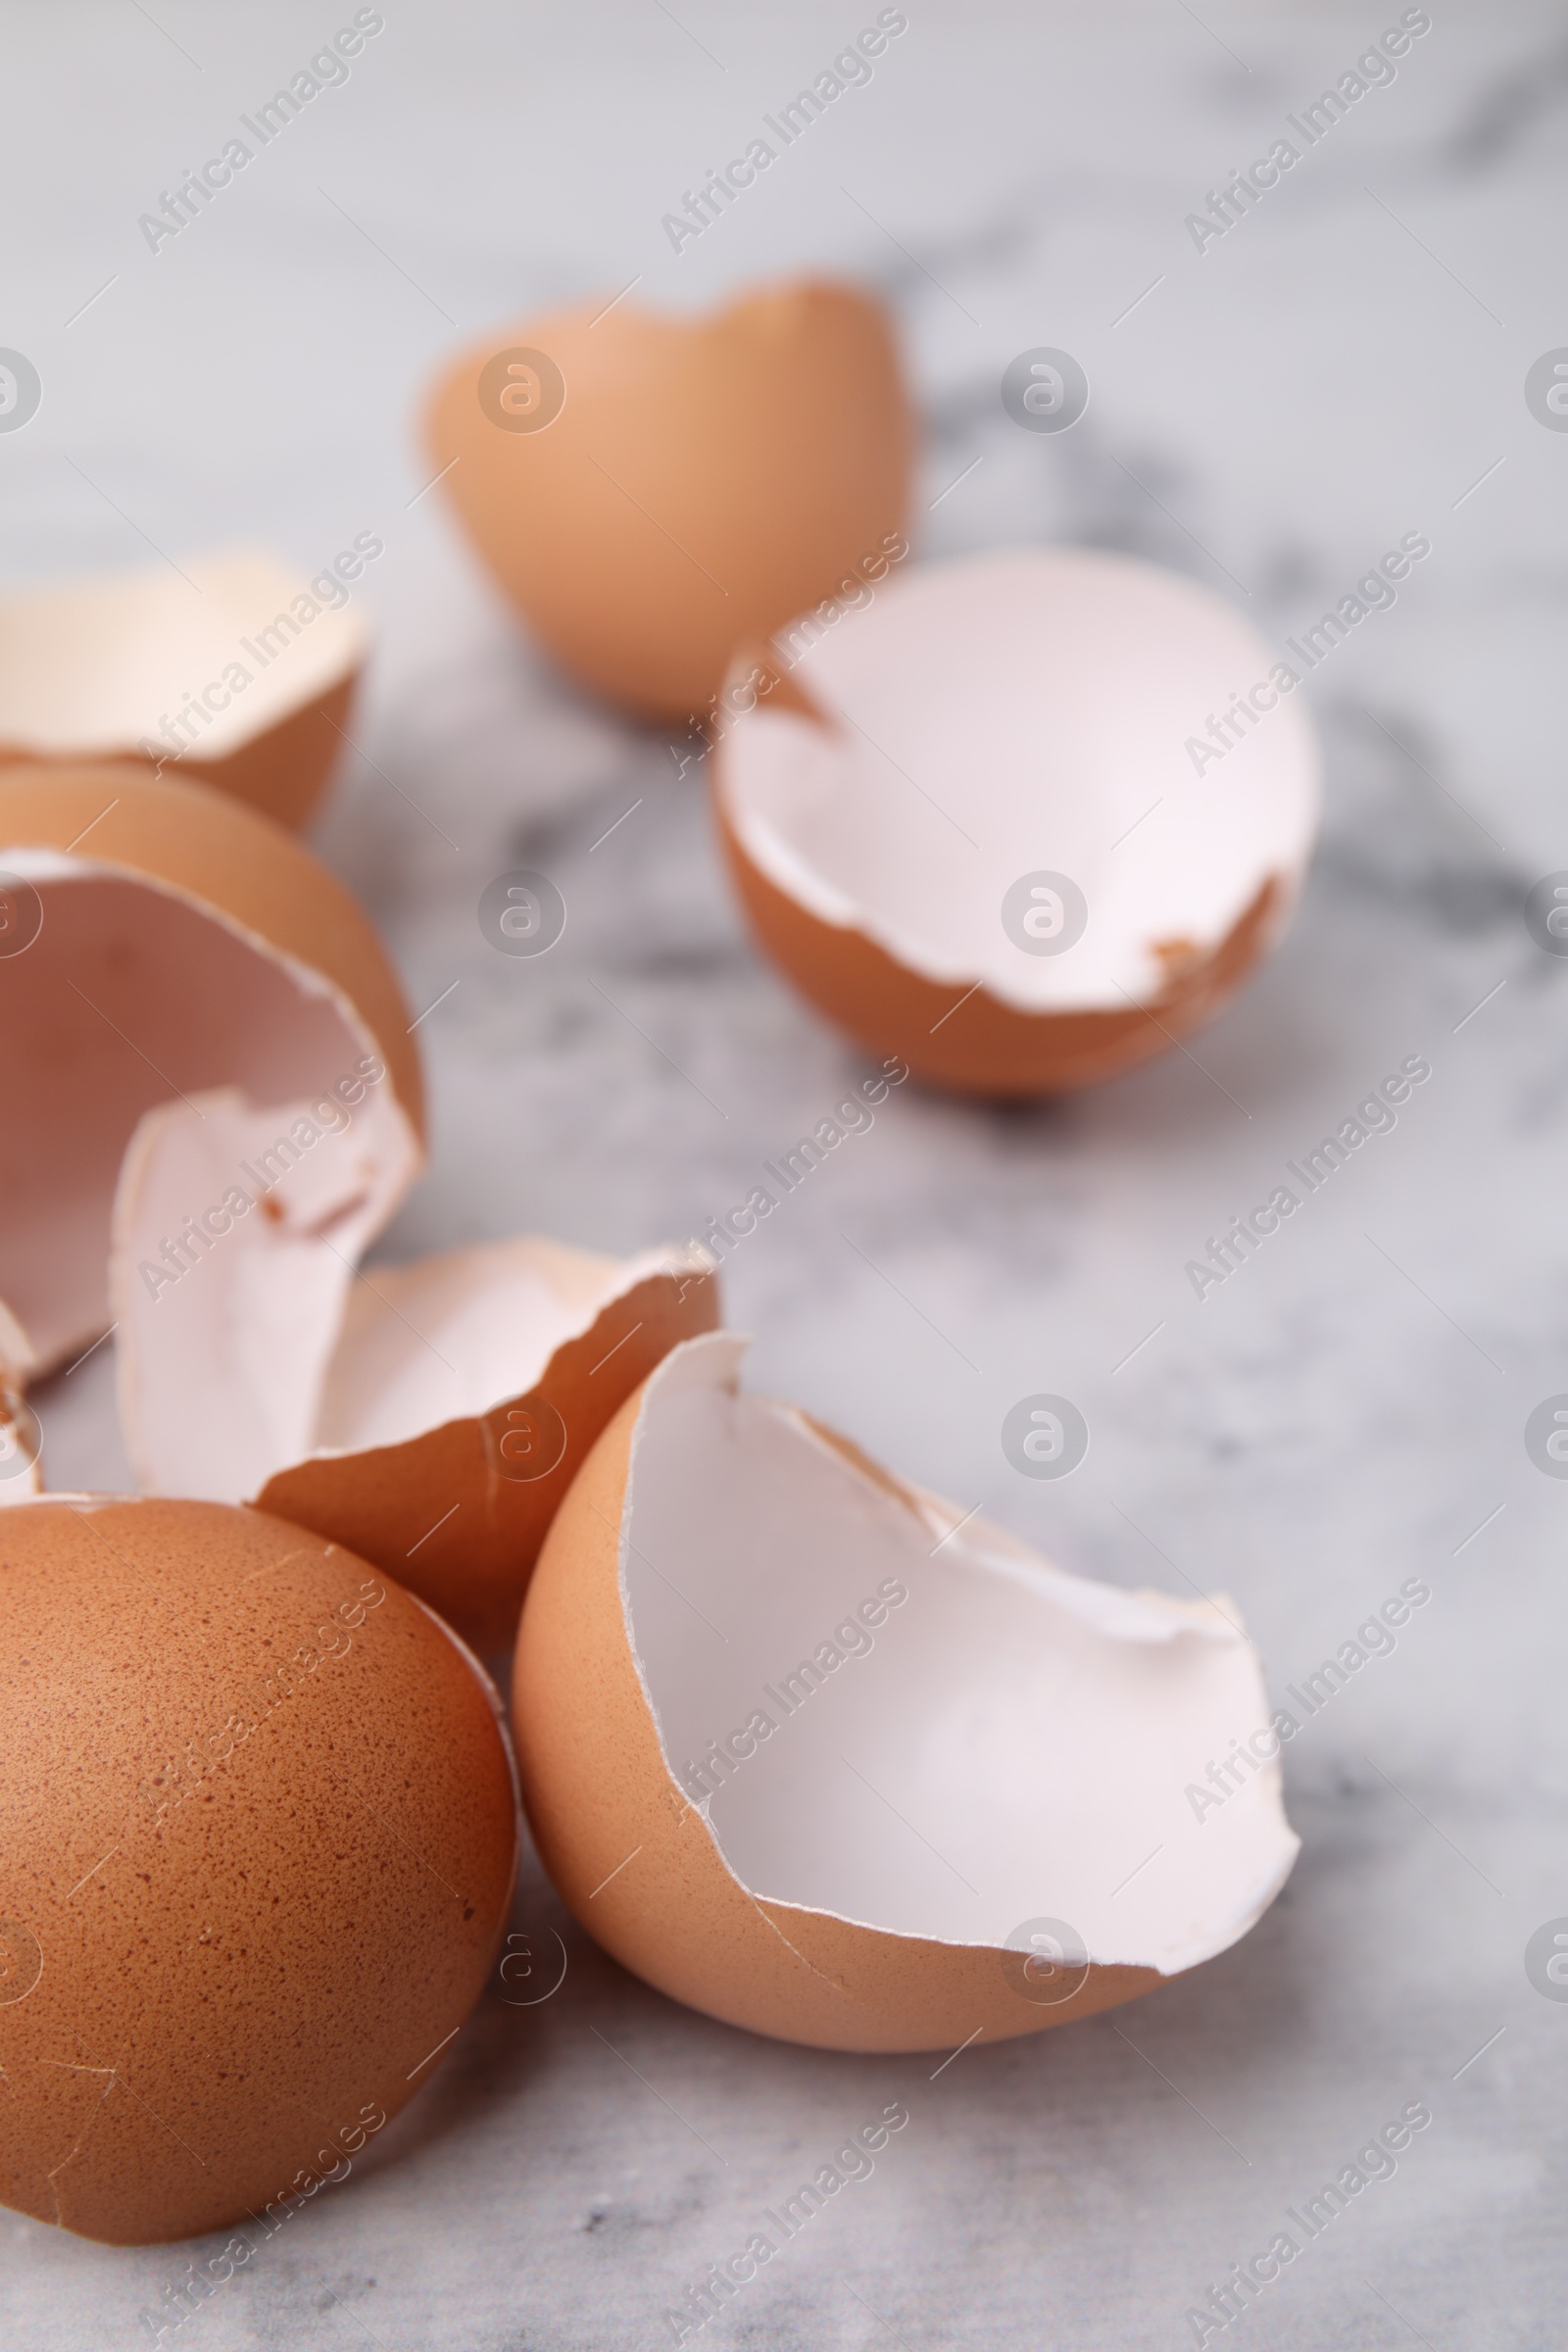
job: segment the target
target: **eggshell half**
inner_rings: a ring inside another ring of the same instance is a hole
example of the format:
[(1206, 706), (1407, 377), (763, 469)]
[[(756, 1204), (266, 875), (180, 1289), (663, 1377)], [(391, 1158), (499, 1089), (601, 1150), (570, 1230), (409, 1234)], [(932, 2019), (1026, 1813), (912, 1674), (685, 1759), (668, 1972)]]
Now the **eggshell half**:
[(79, 1497), (32, 1502), (0, 1518), (0, 2202), (112, 2244), (169, 2240), (238, 2223), (257, 2246), (327, 2180), (343, 2180), (369, 2137), (430, 2079), (482, 1989), (509, 1909), (518, 1850), (514, 1781), (493, 1692), (470, 1657), (427, 1609), (347, 1551), (264, 1514), (202, 1503)]
[(1057, 2026), (1133, 1997), (1238, 1941), (1277, 1894), (1298, 1848), (1282, 1811), (1278, 1763), (1262, 1760), (1221, 1807), (1194, 1810), (1186, 1787), (1271, 1718), (1256, 1653), (1227, 1612), (1064, 1576), (1000, 1531), (904, 1486), (795, 1410), (739, 1392), (742, 1340), (713, 1334), (673, 1350), (603, 1435), (555, 1519), (526, 1600), (514, 1665), (514, 1715), (525, 1807), (544, 1864), (575, 1915), (612, 1953), (657, 1987), (724, 2021), (786, 2039), (858, 2051), (948, 2047)]
[[(669, 1348), (717, 1322), (717, 1281), (706, 1255), (655, 1250), (620, 1262), (534, 1237), (445, 1252), (403, 1266), (374, 1266), (326, 1290), (313, 1203), (299, 1200), (277, 1219), (246, 1218), (189, 1275), (149, 1297), (139, 1252), (172, 1217), (160, 1214), (153, 1146), (129, 1155), (117, 1208), (116, 1303), (122, 1424), (137, 1476), (146, 1491), (242, 1498), (333, 1539), (401, 1579), (486, 1655), (511, 1645), (528, 1578), (552, 1516), (599, 1433)], [(203, 1130), (181, 1123), (174, 1140), (207, 1151), (227, 1129), (222, 1099), (208, 1097)], [(166, 1153), (161, 1173), (170, 1199), (204, 1197), (204, 1179)]]
[(344, 733), (370, 634), (356, 605), (325, 605), (303, 579), (263, 552), (240, 549), (132, 573), (90, 579), (0, 598), (0, 763), (123, 760), (212, 784), (293, 829), (308, 821), (344, 745)]
[[(903, 554), (915, 435), (888, 318), (877, 302), (849, 285), (810, 279), (759, 288), (704, 318), (660, 318), (631, 299), (575, 306), (527, 320), (464, 351), (435, 388), (425, 433), (443, 488), (499, 586), (563, 667), (593, 690), (648, 719), (702, 718), (720, 686), (731, 648), (863, 579), (865, 567)], [(516, 383), (496, 386), (512, 356)], [(539, 356), (558, 373), (543, 383)]]
[[(1069, 1089), (1101, 1081), (1166, 1051), (1214, 1014), (1272, 948), (1294, 907), (1316, 832), (1319, 758), (1301, 691), (1275, 684), (1282, 659), (1226, 605), (1190, 581), (1121, 556), (1054, 549), (999, 553), (894, 576), (859, 608), (805, 616), (763, 649), (737, 656), (720, 706), (713, 784), (719, 832), (739, 893), (762, 948), (810, 1002), (875, 1054), (898, 1054), (920, 1078), (962, 1092), (1002, 1098)], [(1238, 741), (1218, 751), (1206, 727), (1256, 687), (1266, 708), (1231, 721)], [(1081, 901), (1082, 926), (1062, 921), (1062, 876)], [(1059, 950), (1027, 926), (1054, 921)]]
[[(107, 1328), (111, 1210), (125, 1152), (146, 1112), (156, 1109), (199, 1134), (205, 1121), (193, 1099), (214, 1088), (235, 1088), (258, 1112), (299, 1111), (346, 1083), (363, 1089), (352, 1122), (358, 1248), (386, 1223), (420, 1164), (423, 1115), (421, 1079), (408, 1010), (381, 943), (361, 908), (305, 848), (267, 818), (198, 785), (110, 766), (0, 769), (0, 1294), (24, 1333), (40, 1374), (70, 1360)], [(213, 1204), (208, 1194), (178, 1203), (198, 1218)], [(215, 1198), (241, 1179), (230, 1165)]]

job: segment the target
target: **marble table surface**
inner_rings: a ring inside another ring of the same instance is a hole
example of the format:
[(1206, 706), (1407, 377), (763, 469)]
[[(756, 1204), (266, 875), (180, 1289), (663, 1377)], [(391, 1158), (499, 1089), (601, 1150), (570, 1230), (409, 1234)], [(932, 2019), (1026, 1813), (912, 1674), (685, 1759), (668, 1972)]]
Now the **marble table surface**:
[[(1530, 1936), (1567, 1911), (1564, 1565), (1568, 1491), (1526, 1453), (1526, 1416), (1568, 1384), (1567, 966), (1528, 933), (1528, 889), (1568, 862), (1562, 752), (1568, 442), (1526, 405), (1527, 370), (1568, 338), (1561, 262), (1568, 47), (1559, 11), (1432, 0), (1431, 28), (1241, 225), (1200, 251), (1185, 218), (1402, 14), (1399, 8), (931, 6), (747, 201), (676, 256), (660, 218), (859, 28), (842, 7), (387, 5), (356, 65), (180, 238), (149, 253), (137, 218), (354, 13), (90, 0), (71, 12), (6, 7), (0, 339), (39, 368), (43, 407), (0, 447), (5, 585), (256, 537), (313, 570), (359, 530), (379, 533), (374, 671), (317, 845), (382, 925), (422, 1023), (436, 1138), (431, 1173), (381, 1247), (391, 1256), (528, 1228), (621, 1251), (689, 1233), (841, 1092), (857, 1060), (758, 960), (717, 869), (698, 773), (564, 684), (501, 612), (433, 494), (411, 421), (422, 387), (457, 337), (595, 288), (695, 307), (751, 277), (811, 265), (857, 274), (892, 301), (926, 418), (918, 553), (1061, 538), (1146, 554), (1222, 591), (1282, 641), (1409, 530), (1433, 555), (1306, 687), (1327, 747), (1327, 827), (1300, 914), (1272, 965), (1191, 1050), (1077, 1100), (992, 1111), (903, 1089), (822, 1178), (734, 1256), (728, 1314), (757, 1337), (754, 1378), (1078, 1569), (1120, 1583), (1233, 1593), (1283, 1690), (1414, 1576), (1433, 1598), (1290, 1745), (1286, 1788), (1304, 1850), (1281, 1901), (1238, 1948), (1125, 2012), (956, 2059), (841, 2058), (756, 2040), (673, 2006), (598, 1954), (530, 1866), (514, 1926), (567, 1965), (553, 1997), (516, 2007), (498, 1983), (442, 2070), (350, 2181), (323, 2195), (165, 2344), (617, 2352), (673, 2341), (662, 2312), (875, 2105), (904, 2100), (908, 2130), (704, 2336), (717, 2346), (1172, 2348), (1195, 2340), (1186, 2313), (1408, 2102), (1433, 2122), (1248, 2313), (1208, 2340), (1273, 2352), (1535, 2349), (1561, 2336), (1568, 2011), (1526, 1975)], [(192, 2248), (110, 2251), (0, 2215), (0, 2338), (28, 2352), (131, 2347)], [(1184, 1261), (1392, 1066), (1416, 1054), (1431, 1082), (1239, 1279), (1197, 1300)], [(56, 1485), (122, 1480), (103, 1358), (39, 1396)], [(515, 863), (555, 876), (572, 915), (559, 952), (522, 964), (492, 954), (474, 920), (483, 885)], [(1041, 1389), (1078, 1399), (1095, 1441), (1081, 1471), (1050, 1486), (1017, 1478), (998, 1445), (1007, 1406)], [(1079, 357), (1094, 396), (1071, 433), (1020, 433), (998, 399), (1007, 361), (1038, 344)]]

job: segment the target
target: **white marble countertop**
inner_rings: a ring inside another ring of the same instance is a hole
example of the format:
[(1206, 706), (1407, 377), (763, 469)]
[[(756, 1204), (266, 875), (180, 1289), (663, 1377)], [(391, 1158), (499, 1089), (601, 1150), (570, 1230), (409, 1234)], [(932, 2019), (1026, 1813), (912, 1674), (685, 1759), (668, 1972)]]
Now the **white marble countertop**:
[[(903, 1090), (822, 1178), (734, 1256), (729, 1315), (758, 1334), (754, 1377), (1075, 1566), (1119, 1582), (1233, 1592), (1284, 1689), (1414, 1575), (1433, 1600), (1288, 1749), (1288, 1800), (1305, 1848), (1284, 1898), (1238, 1949), (1128, 2011), (956, 2060), (835, 2058), (755, 2040), (673, 2007), (601, 1957), (530, 1873), (518, 1928), (569, 1954), (554, 1998), (512, 2008), (496, 1992), (364, 2175), (323, 2196), (166, 2344), (612, 2352), (671, 2341), (662, 2312), (874, 2103), (904, 2098), (909, 2129), (705, 2338), (719, 2345), (1173, 2348), (1194, 2339), (1183, 2314), (1410, 2100), (1433, 2125), (1219, 2341), (1289, 2351), (1538, 2349), (1560, 2336), (1568, 2012), (1527, 1981), (1526, 1941), (1567, 1907), (1562, 1566), (1568, 1492), (1526, 1456), (1526, 1414), (1568, 1383), (1564, 966), (1527, 936), (1524, 894), (1568, 859), (1562, 770), (1567, 442), (1526, 408), (1526, 369), (1568, 336), (1560, 262), (1568, 48), (1556, 11), (1432, 2), (1432, 29), (1239, 228), (1199, 252), (1183, 220), (1400, 9), (918, 7), (874, 74), (709, 234), (671, 255), (660, 216), (859, 26), (836, 8), (387, 6), (356, 67), (176, 240), (150, 254), (136, 217), (349, 18), (287, 4), (222, 21), (181, 2), (7, 8), (3, 341), (39, 368), (44, 406), (0, 447), (8, 583), (256, 536), (313, 570), (358, 530), (377, 531), (379, 648), (357, 741), (317, 839), (387, 933), (422, 1025), (434, 1102), (434, 1169), (385, 1245), (395, 1254), (530, 1227), (618, 1250), (688, 1233), (843, 1089), (851, 1057), (758, 961), (718, 874), (697, 778), (552, 676), (499, 611), (424, 483), (413, 404), (456, 336), (596, 287), (694, 306), (750, 277), (811, 263), (874, 280), (894, 301), (928, 419), (920, 552), (1057, 536), (1145, 553), (1237, 597), (1273, 638), (1312, 618), (1404, 530), (1428, 533), (1433, 557), (1308, 684), (1328, 749), (1328, 827), (1300, 916), (1274, 963), (1192, 1051), (1067, 1103), (992, 1112)], [(0, 2336), (28, 2352), (133, 2345), (184, 2250), (111, 2251), (0, 2216)], [(1433, 1078), (1244, 1275), (1198, 1302), (1183, 1262), (1404, 1055)], [(497, 957), (475, 926), (479, 891), (517, 862), (554, 875), (572, 913), (562, 948), (537, 963)], [(1088, 1461), (1060, 1486), (1018, 1479), (997, 1441), (1006, 1407), (1038, 1389), (1072, 1395), (1094, 1431)], [(1071, 350), (1094, 386), (1088, 416), (1059, 438), (1016, 431), (997, 397), (1006, 362), (1040, 343)], [(55, 1484), (118, 1480), (103, 1361), (41, 1396)]]

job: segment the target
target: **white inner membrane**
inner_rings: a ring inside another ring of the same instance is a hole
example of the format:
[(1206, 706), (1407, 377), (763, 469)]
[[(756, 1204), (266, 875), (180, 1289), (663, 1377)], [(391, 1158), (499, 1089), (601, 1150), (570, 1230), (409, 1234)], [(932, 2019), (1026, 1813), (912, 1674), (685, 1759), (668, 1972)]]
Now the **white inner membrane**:
[[(590, 1330), (604, 1308), (641, 1280), (670, 1266), (669, 1252), (617, 1261), (531, 1236), (445, 1252), (408, 1265), (358, 1269), (359, 1254), (386, 1218), (403, 1175), (382, 1087), (363, 1086), (352, 1112), (330, 1095), (260, 1110), (232, 1089), (160, 1108), (143, 1119), (126, 1156), (116, 1206), (114, 1271), (122, 1419), (128, 1448), (146, 1491), (234, 1501), (254, 1496), (274, 1472), (310, 1457), (397, 1445), (532, 1391), (559, 1347)], [(172, 1281), (161, 1274), (163, 1243), (183, 1236), (190, 1266)], [(205, 1209), (215, 1203), (221, 1231), (200, 1244)]]
[[(1282, 657), (1223, 602), (1188, 580), (1134, 560), (1095, 552), (1028, 550), (925, 566), (889, 579), (830, 621), (809, 614), (776, 639), (778, 654), (827, 725), (762, 701), (727, 730), (719, 768), (725, 811), (752, 859), (776, 886), (830, 925), (859, 928), (909, 968), (957, 987), (982, 981), (993, 995), (1025, 1010), (1114, 1008), (1157, 996), (1167, 976), (1161, 944), (1213, 951), (1274, 874), (1293, 888), (1317, 828), (1319, 758), (1299, 686), (1233, 726), (1240, 740), (1219, 755), (1207, 726), (1268, 678)], [(1054, 955), (1025, 951), (1003, 925), (1003, 899), (1021, 876), (1065, 873), (1086, 900), (1089, 919), (1076, 943)], [(1189, 738), (1215, 756), (1195, 762)]]
[(745, 1341), (720, 1333), (683, 1344), (653, 1374), (635, 1433), (619, 1557), (628, 1633), (670, 1773), (705, 1813), (730, 1872), (754, 1894), (911, 1936), (1000, 1949), (1032, 1922), (1066, 1923), (1091, 1960), (1177, 1972), (1228, 1947), (1255, 1922), (1288, 1876), (1299, 1843), (1284, 1818), (1278, 1762), (1235, 1768), (1238, 1785), (1222, 1803), (1196, 1811), (1185, 1790), (1271, 1721), (1258, 1654), (1220, 1608), (1102, 1586), (1059, 1571), (979, 1519), (932, 1550), (962, 1514), (922, 1495), (911, 1508), (840, 1454), (795, 1409), (738, 1391)]
[[(315, 700), (364, 660), (368, 633), (344, 582), (322, 575), (321, 594), (264, 553), (240, 550), (184, 562), (184, 578), (168, 566), (36, 590), (0, 600), (0, 744), (44, 754), (101, 755), (154, 743), (175, 754), (184, 742), (199, 760), (220, 759)], [(207, 698), (183, 736), (166, 724), (196, 697)]]
[[(158, 1216), (199, 1215), (242, 1180), (234, 1167), (252, 1131), (223, 1140), (197, 1099), (227, 1088), (252, 1106), (270, 1143), (281, 1119), (354, 1072), (374, 1048), (346, 1002), (316, 974), (179, 892), (86, 858), (0, 844), (0, 868), (31, 886), (42, 911), (41, 930), (21, 952), (0, 957), (0, 1292), (45, 1369), (86, 1347), (114, 1320), (108, 1299), (112, 1206), (128, 1147), (146, 1113), (160, 1113), (160, 1149), (178, 1154), (181, 1122), (191, 1130), (190, 1178), (159, 1192)], [(384, 1081), (354, 1115), (357, 1146), (381, 1163), (373, 1188), (384, 1220), (417, 1166), (417, 1141)], [(190, 1287), (184, 1279), (158, 1294), (164, 1327), (178, 1316), (172, 1301)]]
[(378, 1267), (353, 1293), (323, 1394), (317, 1443), (324, 1450), (394, 1445), (460, 1417), (483, 1415), (508, 1397), (526, 1395), (537, 1385), (557, 1349), (591, 1329), (603, 1310), (638, 1283), (670, 1267), (671, 1252), (654, 1251), (618, 1261), (537, 1236), (445, 1252), (403, 1267)]

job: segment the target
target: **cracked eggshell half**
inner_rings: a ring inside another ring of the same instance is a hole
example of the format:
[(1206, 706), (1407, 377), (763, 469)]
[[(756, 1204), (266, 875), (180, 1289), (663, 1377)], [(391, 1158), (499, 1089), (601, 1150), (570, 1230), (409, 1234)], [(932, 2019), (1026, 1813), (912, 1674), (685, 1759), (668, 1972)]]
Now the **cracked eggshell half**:
[(426, 445), (450, 502), (500, 588), (561, 666), (587, 687), (644, 718), (703, 720), (736, 643), (770, 631), (817, 601), (859, 591), (867, 567), (902, 558), (916, 436), (889, 319), (879, 302), (848, 284), (808, 278), (759, 287), (704, 318), (661, 317), (629, 299), (586, 304), (533, 318), (462, 352), (434, 390), (426, 422)]
[(347, 1286), (300, 1178), (332, 1175), (322, 1151), (287, 1180), (295, 1189), (287, 1222), (246, 1216), (191, 1280), (150, 1288), (142, 1268), (184, 1199), (219, 1197), (225, 1165), (255, 1166), (276, 1130), (231, 1095), (207, 1095), (199, 1127), (177, 1106), (148, 1114), (128, 1153), (116, 1209), (115, 1293), (123, 1423), (131, 1460), (145, 1489), (242, 1499), (334, 1539), (403, 1581), (486, 1655), (511, 1645), (528, 1578), (552, 1516), (600, 1432), (670, 1347), (717, 1322), (717, 1283), (702, 1252), (650, 1251), (621, 1262), (535, 1237), (466, 1248), (400, 1266), (376, 1265)]
[[(1002, 1532), (902, 1485), (796, 1409), (740, 1392), (741, 1339), (714, 1334), (674, 1350), (604, 1434), (555, 1520), (525, 1604), (514, 1666), (514, 1718), (525, 1807), (544, 1864), (576, 1917), (623, 1964), (666, 1993), (726, 2022), (798, 2042), (860, 2051), (928, 2049), (1037, 2031), (1123, 2002), (1229, 1948), (1280, 1891), (1298, 1847), (1286, 1820), (1259, 1658), (1234, 1620), (1217, 1607), (1105, 1587), (1059, 1572)], [(1226, 1801), (1198, 1818), (1186, 1792), (1232, 1744), (1261, 1732), (1264, 1758)]]
[[(175, 1160), (208, 1136), (212, 1183), (206, 1191), (162, 1190), (159, 1206), (170, 1216), (151, 1247), (175, 1293), (251, 1208), (282, 1248), (315, 1234), (310, 1298), (272, 1302), (272, 1324), (331, 1322), (359, 1252), (388, 1220), (421, 1162), (422, 1084), (406, 1004), (369, 919), (311, 853), (269, 819), (200, 786), (112, 766), (0, 769), (0, 1166), (7, 1214), (0, 1224), (0, 1290), (41, 1375), (71, 1360), (110, 1326), (111, 1217), (122, 1161), (147, 1113), (156, 1112), (159, 1149)], [(199, 1099), (215, 1088), (245, 1108), (220, 1145)], [(286, 1180), (266, 1191), (255, 1158), (277, 1144), (272, 1168)]]
[(42, 1498), (0, 1516), (0, 2203), (92, 2238), (122, 2245), (172, 2240), (237, 2224), (255, 2248), (326, 2182), (345, 2180), (368, 2140), (429, 2078), (482, 1991), (509, 1911), (517, 1858), (516, 1786), (494, 1689), (434, 1613), (344, 1549), (264, 1514), (194, 1501)]
[[(369, 642), (368, 628), (335, 567), (308, 582), (263, 551), (239, 549), (182, 564), (16, 593), (0, 601), (0, 762), (126, 760), (216, 786), (293, 829), (306, 824), (343, 749), (349, 713)], [(364, 568), (363, 552), (344, 551), (355, 577)]]
[(1295, 673), (1231, 607), (1189, 580), (1124, 556), (1070, 550), (1016, 550), (930, 565), (893, 578), (856, 608), (806, 615), (761, 651), (736, 657), (721, 703), (713, 785), (718, 826), (735, 883), (761, 946), (812, 1004), (873, 1054), (898, 1053), (927, 1082), (986, 1097), (1018, 1097), (1095, 1084), (1159, 1054), (1214, 1014), (1274, 946), (1298, 896), (1318, 825), (1320, 755)]

